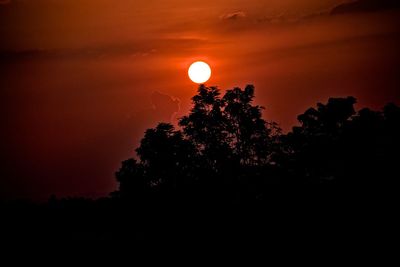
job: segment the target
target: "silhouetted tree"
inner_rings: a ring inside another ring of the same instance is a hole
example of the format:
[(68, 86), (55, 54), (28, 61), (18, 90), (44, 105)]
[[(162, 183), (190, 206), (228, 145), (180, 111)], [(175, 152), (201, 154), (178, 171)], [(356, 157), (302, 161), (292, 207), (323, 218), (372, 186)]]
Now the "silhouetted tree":
[(227, 125), (228, 140), (230, 140), (230, 145), (233, 151), (233, 153), (242, 165), (258, 165), (267, 163), (270, 150), (269, 150), (271, 130), (267, 128), (267, 124), (265, 120), (263, 120), (261, 111), (263, 108), (259, 106), (253, 106), (252, 102), (254, 98), (254, 86), (248, 85), (245, 89), (235, 88), (226, 92), (223, 98), (224, 108), (223, 114), (228, 122)]
[(165, 123), (161, 123), (154, 129), (148, 129), (145, 133), (145, 135), (136, 151), (139, 157), (145, 173), (146, 181), (150, 187), (162, 187), (172, 191), (192, 178), (193, 174), (192, 172), (193, 164), (195, 164), (196, 157), (194, 147), (191, 142), (183, 138), (183, 136), (181, 132), (174, 129), (173, 125)]
[(399, 145), (399, 127), (400, 123), (399, 116), (399, 107), (393, 104), (387, 104), (383, 110), (383, 112), (373, 111), (367, 108), (362, 109), (353, 117), (351, 122), (348, 126), (345, 133), (344, 140), (345, 145), (344, 150), (346, 152), (344, 156), (347, 160), (346, 170), (348, 174), (346, 183), (353, 181), (360, 185), (390, 183), (391, 178), (396, 170), (396, 163), (399, 159), (398, 153)]
[(230, 149), (230, 141), (227, 129), (228, 121), (223, 112), (223, 103), (220, 97), (220, 93), (218, 87), (207, 87), (204, 85), (200, 85), (197, 96), (196, 94), (192, 99), (193, 105), (189, 115), (180, 119), (179, 124), (182, 128), (185, 135), (189, 139), (195, 144), (198, 152), (203, 159), (206, 166), (202, 166), (213, 172), (217, 173), (221, 171), (227, 162), (232, 159), (232, 153)]
[(254, 86), (248, 85), (244, 90), (237, 88), (227, 91), (221, 99), (218, 88), (201, 85), (197, 95), (193, 97), (193, 107), (189, 115), (182, 118), (180, 124), (186, 137), (195, 144), (200, 158), (204, 164), (198, 171), (202, 172), (202, 176), (212, 179), (208, 186), (218, 187), (219, 182), (225, 191), (238, 191), (256, 187), (256, 182), (248, 177), (260, 176), (260, 170), (256, 169), (268, 164), (270, 159), (274, 139), (272, 133), (279, 132), (276, 124), (268, 124), (262, 117), (262, 107), (253, 104), (254, 96)]
[(350, 122), (351, 117), (355, 114), (354, 105), (357, 100), (352, 97), (345, 98), (330, 98), (327, 104), (318, 103), (316, 108), (310, 108), (303, 114), (298, 116), (301, 127), (294, 127), (292, 131), (282, 138), (286, 141), (284, 151), (289, 159), (290, 166), (286, 166), (292, 173), (299, 182), (309, 182), (318, 183), (326, 181), (334, 180), (342, 169), (342, 155), (343, 151), (340, 145), (340, 140), (346, 125)]
[(138, 160), (130, 159), (122, 163), (122, 168), (115, 174), (120, 185), (120, 195), (135, 195), (140, 196), (147, 192), (170, 192), (189, 195), (195, 192), (202, 196), (213, 195), (220, 198), (243, 201), (266, 198), (270, 187), (277, 184), (286, 185), (307, 184), (366, 185), (390, 183), (399, 161), (400, 137), (400, 108), (394, 104), (388, 104), (381, 113), (366, 108), (356, 112), (354, 106), (357, 100), (353, 97), (341, 98), (330, 98), (326, 104), (318, 103), (316, 108), (310, 108), (297, 117), (301, 125), (294, 127), (290, 133), (283, 134), (275, 123), (265, 121), (262, 117), (262, 107), (252, 104), (255, 96), (254, 86), (248, 85), (245, 89), (235, 88), (228, 90), (222, 97), (218, 88), (201, 85), (196, 95), (192, 98), (193, 106), (188, 115), (183, 117), (179, 121), (180, 130), (176, 130), (170, 123), (159, 123), (155, 129), (148, 129), (137, 150)]
[(132, 197), (138, 198), (142, 197), (146, 190), (147, 185), (146, 183), (144, 166), (138, 163), (135, 159), (131, 158), (126, 160), (122, 162), (122, 166), (120, 168), (115, 174), (116, 178), (119, 183), (119, 193), (121, 197), (126, 198), (134, 198)]

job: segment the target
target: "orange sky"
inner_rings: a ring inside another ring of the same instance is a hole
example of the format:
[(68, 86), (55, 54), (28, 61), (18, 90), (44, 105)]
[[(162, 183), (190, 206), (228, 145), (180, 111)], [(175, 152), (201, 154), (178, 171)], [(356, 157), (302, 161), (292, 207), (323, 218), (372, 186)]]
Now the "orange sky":
[(356, 96), (360, 106), (379, 108), (386, 102), (400, 100), (399, 35), (399, 9), (384, 5), (385, 1), (363, 0), (384, 3), (374, 5), (372, 10), (364, 13), (363, 3), (351, 8), (345, 6), (341, 14), (332, 15), (331, 10), (345, 1), (329, 0), (273, 0), (267, 1), (245, 0), (195, 0), (148, 0), (144, 1), (76, 0), (0, 0), (0, 92), (2, 129), (1, 138), (3, 179), (0, 183), (1, 195), (44, 197), (53, 192), (62, 195), (100, 195), (115, 189), (113, 174), (121, 160), (131, 156), (144, 130), (159, 121), (179, 117), (187, 112), (196, 87), (187, 77), (187, 68), (193, 60), (205, 60), (212, 66), (213, 74), (208, 84), (225, 89), (250, 83), (256, 85), (256, 102), (266, 107), (265, 119), (277, 121), (286, 130), (296, 123), (296, 116), (318, 101), (326, 101), (329, 96)]

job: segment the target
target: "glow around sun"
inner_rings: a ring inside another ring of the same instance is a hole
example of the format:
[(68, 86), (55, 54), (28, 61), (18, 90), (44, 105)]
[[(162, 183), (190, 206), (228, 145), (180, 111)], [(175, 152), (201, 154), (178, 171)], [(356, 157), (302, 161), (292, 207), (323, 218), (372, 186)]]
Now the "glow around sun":
[(190, 79), (195, 83), (201, 84), (202, 83), (206, 83), (204, 82), (208, 81), (211, 76), (211, 70), (210, 66), (206, 63), (201, 61), (197, 61), (193, 63), (192, 63), (188, 70), (188, 74)]

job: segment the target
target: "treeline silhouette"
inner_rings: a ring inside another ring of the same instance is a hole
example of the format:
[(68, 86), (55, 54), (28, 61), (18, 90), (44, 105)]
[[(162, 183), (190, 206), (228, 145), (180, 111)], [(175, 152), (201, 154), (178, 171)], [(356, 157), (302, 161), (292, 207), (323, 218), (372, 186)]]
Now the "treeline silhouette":
[(214, 241), (230, 242), (262, 240), (276, 244), (290, 240), (309, 240), (314, 237), (316, 242), (326, 239), (355, 238), (359, 241), (378, 237), (374, 218), (385, 224), (379, 228), (379, 235), (389, 234), (395, 215), (394, 211), (400, 156), (400, 107), (392, 103), (386, 105), (381, 112), (366, 108), (355, 111), (355, 97), (331, 98), (325, 104), (319, 103), (298, 116), (299, 126), (284, 134), (276, 123), (264, 120), (262, 116), (263, 107), (254, 104), (255, 88), (251, 85), (226, 91), (222, 96), (218, 88), (201, 85), (192, 100), (193, 104), (189, 114), (179, 119), (178, 129), (169, 123), (160, 123), (154, 128), (147, 130), (136, 151), (138, 157), (125, 160), (115, 175), (120, 187), (108, 197), (95, 200), (83, 198), (58, 198), (53, 195), (45, 205), (21, 201), (2, 203), (5, 226), (0, 227), (3, 240), (38, 239), (63, 240), (73, 239), (84, 240), (131, 240), (150, 245), (156, 242), (191, 242), (204, 241), (210, 243)]
[(253, 104), (255, 93), (254, 86), (248, 85), (244, 89), (236, 88), (229, 90), (222, 96), (218, 88), (201, 85), (196, 95), (192, 98), (193, 106), (189, 114), (179, 119), (179, 129), (168, 123), (160, 123), (154, 128), (147, 130), (136, 151), (139, 158), (125, 160), (116, 175), (120, 186), (118, 191), (113, 193), (114, 197), (139, 201), (149, 195), (153, 197), (164, 196), (196, 197), (204, 200), (239, 201), (237, 202), (262, 200), (270, 195), (271, 185), (274, 190), (279, 186), (292, 187), (311, 187), (317, 185), (342, 188), (379, 186), (393, 184), (396, 180), (395, 175), (398, 169), (400, 145), (400, 108), (392, 103), (386, 105), (382, 111), (375, 111), (365, 108), (356, 112), (355, 107), (356, 101), (355, 97), (339, 98), (330, 98), (326, 104), (318, 103), (316, 108), (310, 108), (297, 117), (300, 125), (295, 127), (288, 134), (283, 134), (276, 123), (265, 121), (262, 117), (263, 107)]

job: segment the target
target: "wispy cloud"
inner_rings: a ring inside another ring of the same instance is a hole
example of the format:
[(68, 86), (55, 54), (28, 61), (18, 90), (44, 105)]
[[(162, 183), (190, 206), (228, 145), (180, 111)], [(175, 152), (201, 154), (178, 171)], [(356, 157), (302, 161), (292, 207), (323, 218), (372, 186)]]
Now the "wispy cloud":
[(237, 20), (243, 18), (247, 17), (246, 16), (246, 13), (243, 11), (242, 11), (238, 10), (240, 11), (235, 11), (230, 13), (222, 14), (220, 17), (220, 19), (225, 20)]
[(151, 100), (153, 111), (157, 117), (160, 121), (168, 122), (172, 122), (173, 119), (176, 113), (180, 111), (180, 99), (177, 98), (166, 94), (161, 93), (158, 91), (154, 91), (151, 96)]

